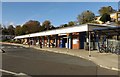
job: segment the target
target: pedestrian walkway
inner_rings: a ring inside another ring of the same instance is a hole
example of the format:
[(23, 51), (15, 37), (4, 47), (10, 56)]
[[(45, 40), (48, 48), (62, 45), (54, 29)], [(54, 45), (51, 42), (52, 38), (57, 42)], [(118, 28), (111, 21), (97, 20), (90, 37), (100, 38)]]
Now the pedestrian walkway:
[[(83, 49), (78, 49), (80, 50), (76, 49), (72, 49), (60, 48), (49, 48), (45, 47), (41, 48), (38, 46), (30, 46), (31, 48), (35, 48), (35, 49), (47, 51), (57, 53), (65, 54), (74, 56), (83, 58), (84, 59), (90, 60), (91, 61), (95, 63), (101, 67), (113, 70), (120, 71), (120, 64), (119, 59), (120, 61), (120, 55), (118, 55), (110, 53), (99, 53), (96, 49), (95, 51), (91, 51), (91, 57), (89, 57), (89, 51), (87, 51)], [(17, 44), (13, 44), (16, 45), (23, 46), (26, 47), (30, 47), (27, 45)]]

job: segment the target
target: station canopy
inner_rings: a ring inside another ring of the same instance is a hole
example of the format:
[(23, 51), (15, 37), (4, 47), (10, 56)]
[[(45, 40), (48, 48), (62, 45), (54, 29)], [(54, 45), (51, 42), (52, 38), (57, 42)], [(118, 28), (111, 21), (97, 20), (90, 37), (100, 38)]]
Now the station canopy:
[(102, 28), (98, 29), (100, 28), (93, 29), (93, 32), (95, 32), (95, 34), (102, 35), (109, 35), (107, 36), (112, 35), (113, 36), (114, 35), (118, 35), (119, 37), (120, 33), (120, 27), (109, 27), (105, 28)]

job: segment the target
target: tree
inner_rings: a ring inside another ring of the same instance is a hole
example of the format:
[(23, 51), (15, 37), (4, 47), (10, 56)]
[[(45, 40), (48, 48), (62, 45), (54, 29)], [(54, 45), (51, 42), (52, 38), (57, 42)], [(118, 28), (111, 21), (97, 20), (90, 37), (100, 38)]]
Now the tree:
[(111, 18), (109, 14), (106, 13), (102, 15), (100, 19), (100, 21), (104, 22), (104, 23), (108, 21), (111, 21)]
[(88, 10), (83, 12), (79, 15), (78, 15), (77, 19), (78, 19), (79, 24), (83, 24), (94, 20), (95, 16), (96, 15), (92, 12)]
[(68, 27), (68, 24), (64, 24), (60, 25), (60, 28), (64, 27)]
[(24, 35), (30, 33), (29, 31), (29, 27), (28, 26), (24, 24), (22, 27), (22, 35)]
[(17, 25), (15, 29), (15, 35), (18, 36), (23, 34), (22, 29), (23, 28), (19, 25)]
[(49, 30), (50, 26), (51, 26), (51, 22), (49, 20), (45, 20), (42, 24), (43, 27), (47, 29), (45, 30)]
[(23, 34), (33, 33), (38, 32), (39, 32), (40, 26), (40, 22), (39, 21), (29, 20), (29, 21), (25, 23), (22, 27)]
[(4, 26), (2, 28), (2, 35), (9, 35), (8, 29)]
[(116, 10), (115, 10), (110, 6), (104, 6), (106, 7), (101, 7), (98, 12), (99, 12), (100, 15), (102, 15), (106, 13), (109, 14), (116, 12)]
[(9, 35), (15, 35), (15, 27), (14, 29), (13, 25), (9, 25), (8, 28)]
[(74, 26), (76, 24), (72, 21), (70, 21), (69, 23), (68, 21), (68, 26)]
[(56, 29), (52, 24), (51, 26), (51, 22), (49, 20), (45, 20), (42, 24), (41, 28), (40, 26), (41, 31), (49, 30)]

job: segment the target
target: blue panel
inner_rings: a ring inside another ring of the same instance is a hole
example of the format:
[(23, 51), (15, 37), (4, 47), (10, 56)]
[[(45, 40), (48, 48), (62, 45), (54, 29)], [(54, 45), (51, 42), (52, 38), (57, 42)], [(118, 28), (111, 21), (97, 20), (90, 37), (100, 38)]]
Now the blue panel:
[(60, 48), (64, 48), (65, 46), (65, 39), (61, 39), (60, 42)]
[(65, 39), (62, 39), (62, 46), (64, 49), (65, 45)]
[(86, 37), (85, 39), (86, 33), (87, 32), (81, 32), (80, 35), (80, 49), (84, 49), (84, 44)]

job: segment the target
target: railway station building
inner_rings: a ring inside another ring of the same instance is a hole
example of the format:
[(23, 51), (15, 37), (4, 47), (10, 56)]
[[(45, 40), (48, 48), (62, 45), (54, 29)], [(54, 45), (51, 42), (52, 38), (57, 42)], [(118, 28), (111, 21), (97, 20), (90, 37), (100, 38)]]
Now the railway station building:
[[(20, 40), (21, 40), (21, 43), (26, 44), (35, 45), (39, 46), (40, 45), (43, 47), (57, 47), (62, 48), (77, 49), (85, 49), (89, 50), (89, 49), (91, 50), (98, 49), (98, 45), (97, 45), (99, 41), (97, 37), (101, 34), (101, 37), (103, 34), (103, 37), (105, 32), (100, 31), (97, 29), (103, 30), (101, 29), (105, 30), (103, 29), (108, 29), (107, 31), (108, 31), (107, 33), (109, 33), (109, 30), (110, 29), (115, 28), (119, 28), (113, 25), (101, 24), (84, 24), (82, 25), (75, 26), (69, 27), (68, 27), (57, 29), (51, 30), (35, 33), (29, 34), (18, 36), (17, 36), (13, 39)], [(117, 38), (116, 40), (119, 40), (119, 34), (117, 34)], [(117, 31), (118, 31), (117, 33), (120, 31), (120, 27)], [(113, 30), (114, 32), (117, 30)]]

